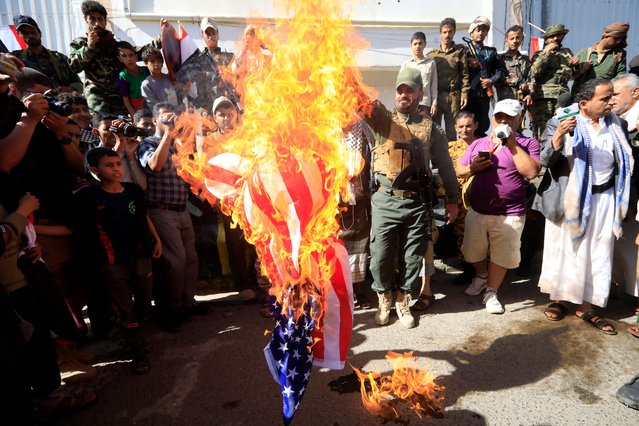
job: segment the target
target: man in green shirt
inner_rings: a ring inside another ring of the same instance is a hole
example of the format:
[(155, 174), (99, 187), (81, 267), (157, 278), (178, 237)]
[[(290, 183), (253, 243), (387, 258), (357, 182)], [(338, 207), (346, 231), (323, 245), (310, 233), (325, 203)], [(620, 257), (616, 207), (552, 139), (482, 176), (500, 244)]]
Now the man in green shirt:
[(440, 22), (440, 32), (441, 42), (440, 46), (428, 52), (427, 56), (435, 61), (437, 76), (437, 110), (432, 117), (434, 122), (440, 125), (443, 116), (445, 124), (445, 130), (448, 141), (456, 140), (455, 123), (455, 118), (461, 109), (465, 107), (467, 103), (470, 84), (467, 63), (467, 51), (465, 47), (459, 44), (455, 44), (453, 38), (456, 31), (456, 21), (452, 18), (447, 18)]
[(602, 78), (610, 80), (619, 75), (626, 73), (626, 58), (627, 54), (625, 48), (627, 45), (626, 39), (629, 28), (629, 23), (615, 22), (604, 29), (601, 40), (590, 47), (581, 50), (577, 55), (579, 59), (579, 74), (575, 79), (572, 89), (573, 94), (577, 93), (580, 87), (585, 81), (597, 78)]

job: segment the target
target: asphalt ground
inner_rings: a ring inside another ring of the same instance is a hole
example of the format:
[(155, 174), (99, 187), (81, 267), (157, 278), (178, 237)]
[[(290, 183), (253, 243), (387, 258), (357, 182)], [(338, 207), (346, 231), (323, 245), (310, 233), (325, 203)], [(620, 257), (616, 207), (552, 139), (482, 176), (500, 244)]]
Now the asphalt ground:
[[(622, 405), (615, 398), (616, 390), (639, 371), (639, 341), (625, 330), (636, 320), (632, 314), (637, 300), (623, 294), (611, 299), (604, 313), (615, 324), (618, 334), (614, 336), (605, 335), (574, 316), (574, 306), (564, 320), (556, 322), (546, 320), (542, 311), (549, 301), (536, 287), (537, 276), (522, 280), (511, 271), (498, 294), (507, 311), (502, 315), (490, 315), (483, 307), (480, 296), (464, 296), (464, 287), (450, 284), (451, 276), (440, 269), (434, 277), (433, 287), (437, 300), (430, 310), (418, 317), (418, 327), (408, 330), (402, 328), (393, 312), (389, 326), (381, 327), (374, 324), (374, 309), (356, 310), (348, 363), (365, 370), (388, 374), (393, 369), (384, 357), (390, 351), (400, 352), (413, 351), (419, 367), (433, 372), (439, 385), (443, 386), (443, 416), (419, 418), (399, 403), (400, 418), (386, 424), (482, 425), (639, 425), (639, 412)], [(98, 378), (82, 386), (96, 389), (99, 400), (95, 405), (58, 423), (68, 425), (281, 425), (281, 391), (270, 375), (262, 351), (270, 338), (264, 331), (272, 329), (272, 321), (260, 316), (258, 304), (241, 304), (235, 293), (216, 293), (204, 288), (200, 298), (214, 304), (208, 314), (195, 317), (178, 334), (168, 334), (150, 324), (146, 331), (154, 349), (150, 356), (152, 371), (143, 377), (131, 374), (120, 343), (112, 341), (91, 343), (87, 348), (99, 353)], [(366, 410), (361, 402), (359, 382), (349, 365), (342, 371), (314, 370), (304, 399), (293, 421), (293, 425), (376, 425), (384, 422)]]

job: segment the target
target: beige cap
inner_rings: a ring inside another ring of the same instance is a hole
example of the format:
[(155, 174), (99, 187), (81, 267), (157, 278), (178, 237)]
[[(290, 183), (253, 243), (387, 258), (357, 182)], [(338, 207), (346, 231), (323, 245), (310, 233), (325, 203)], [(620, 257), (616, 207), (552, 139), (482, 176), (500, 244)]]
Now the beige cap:
[(211, 17), (205, 17), (201, 20), (200, 27), (202, 32), (204, 32), (209, 28), (213, 28), (217, 33), (218, 31), (218, 25), (216, 21)]

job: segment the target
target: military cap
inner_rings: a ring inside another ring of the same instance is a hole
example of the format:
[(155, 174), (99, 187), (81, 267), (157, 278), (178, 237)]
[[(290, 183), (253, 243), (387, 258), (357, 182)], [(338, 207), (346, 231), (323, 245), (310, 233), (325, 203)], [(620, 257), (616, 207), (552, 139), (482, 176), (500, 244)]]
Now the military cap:
[(40, 30), (36, 22), (32, 17), (24, 15), (20, 15), (13, 18), (14, 26), (18, 31), (22, 26), (28, 26), (32, 27), (40, 32)]
[(544, 34), (544, 38), (551, 37), (549, 36), (560, 34), (566, 34), (570, 31), (562, 24), (553, 24), (547, 28)]
[(414, 90), (419, 90), (423, 87), (423, 83), (420, 71), (416, 68), (409, 67), (405, 67), (398, 72), (396, 83), (396, 90), (402, 85), (406, 85), (410, 87)]

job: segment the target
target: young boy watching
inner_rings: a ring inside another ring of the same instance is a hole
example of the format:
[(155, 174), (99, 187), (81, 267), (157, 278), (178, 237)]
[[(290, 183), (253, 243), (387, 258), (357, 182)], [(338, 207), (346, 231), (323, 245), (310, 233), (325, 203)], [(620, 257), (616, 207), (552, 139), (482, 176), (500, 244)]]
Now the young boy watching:
[(60, 93), (56, 98), (60, 101), (71, 106), (72, 113), (68, 116), (80, 126), (80, 142), (79, 149), (85, 157), (86, 153), (92, 148), (97, 147), (100, 141), (98, 137), (93, 134), (92, 130), (91, 121), (92, 117), (89, 111), (87, 102), (84, 96), (76, 92)]
[(437, 104), (438, 88), (437, 71), (435, 61), (431, 58), (424, 55), (424, 50), (426, 46), (426, 35), (422, 32), (415, 32), (411, 39), (411, 48), (413, 57), (402, 64), (400, 70), (407, 67), (415, 68), (419, 70), (422, 76), (423, 88), (423, 97), (419, 104), (419, 112), (423, 115), (434, 116), (437, 112)]
[(124, 104), (131, 117), (139, 110), (144, 107), (144, 98), (142, 97), (141, 88), (142, 83), (149, 74), (148, 68), (137, 66), (137, 55), (134, 47), (129, 43), (125, 41), (121, 41), (117, 43), (118, 57), (119, 61), (124, 65), (124, 69), (119, 73), (118, 82), (118, 88)]
[(174, 86), (167, 74), (162, 73), (163, 61), (163, 57), (161, 52), (154, 48), (147, 48), (142, 54), (142, 58), (146, 66), (149, 70), (150, 74), (142, 83), (141, 87), (141, 91), (147, 109), (152, 110), (155, 104), (162, 102), (168, 102), (177, 107), (177, 95)]
[(121, 182), (121, 163), (118, 153), (106, 147), (97, 147), (87, 153), (87, 161), (91, 171), (101, 180), (98, 185), (85, 187), (78, 191), (75, 195), (80, 212), (80, 234), (86, 239), (84, 246), (95, 252), (95, 258), (100, 264), (108, 292), (117, 315), (118, 321), (132, 357), (132, 369), (135, 374), (146, 374), (150, 367), (140, 326), (148, 314), (151, 302), (152, 282), (151, 256), (158, 259), (162, 254), (162, 243), (146, 211), (143, 191), (137, 184)]

